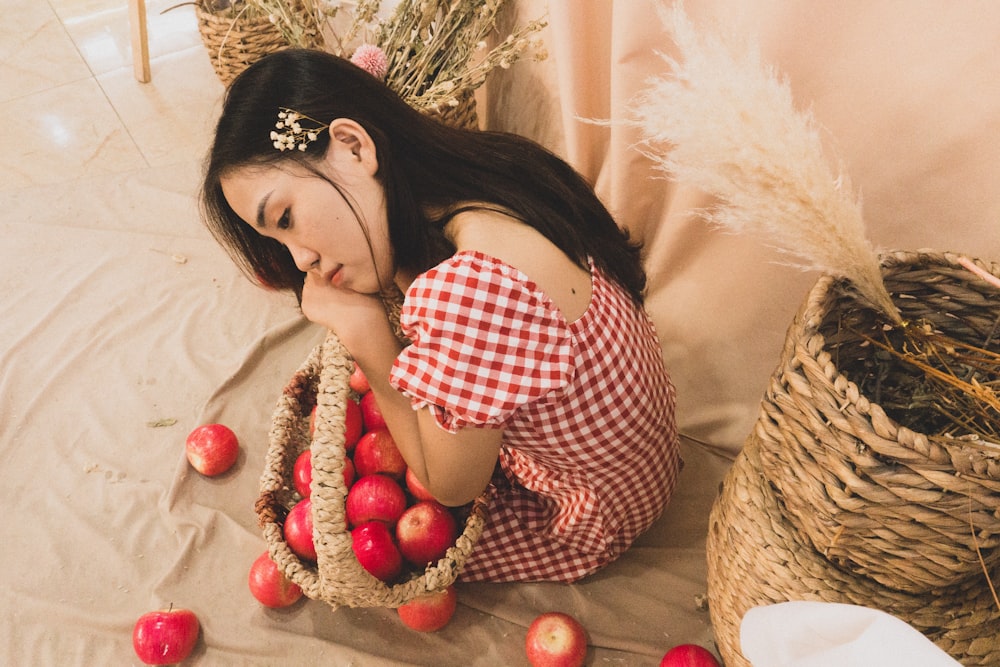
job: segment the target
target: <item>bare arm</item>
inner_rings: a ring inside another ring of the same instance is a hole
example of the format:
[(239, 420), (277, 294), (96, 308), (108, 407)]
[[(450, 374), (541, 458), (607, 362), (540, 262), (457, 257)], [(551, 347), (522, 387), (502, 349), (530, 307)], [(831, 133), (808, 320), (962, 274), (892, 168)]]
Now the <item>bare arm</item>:
[(303, 294), (302, 310), (309, 319), (334, 330), (365, 374), (389, 429), (404, 459), (420, 481), (442, 504), (458, 506), (469, 502), (482, 493), (491, 478), (500, 450), (503, 429), (467, 427), (452, 434), (440, 428), (429, 409), (413, 410), (409, 399), (389, 385), (390, 368), (403, 347), (396, 338), (378, 297), (338, 289), (312, 280), (309, 275)]

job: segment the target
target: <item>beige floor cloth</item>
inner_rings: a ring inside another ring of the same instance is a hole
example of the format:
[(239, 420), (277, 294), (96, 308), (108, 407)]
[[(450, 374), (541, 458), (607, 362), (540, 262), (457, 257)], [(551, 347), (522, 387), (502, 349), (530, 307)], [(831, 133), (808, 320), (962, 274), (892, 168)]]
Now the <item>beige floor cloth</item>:
[[(663, 518), (619, 562), (579, 585), (480, 585), (460, 587), (460, 607), (452, 623), (438, 634), (415, 634), (400, 626), (392, 610), (333, 610), (311, 600), (282, 612), (263, 610), (246, 590), (246, 569), (265, 546), (252, 514), (271, 411), (281, 388), (323, 332), (302, 320), (291, 301), (257, 289), (240, 277), (198, 222), (195, 200), (201, 156), (221, 91), (202, 52), (192, 75), (171, 76), (176, 59), (156, 56), (156, 23), (152, 20), (153, 82), (97, 77), (110, 101), (172, 95), (174, 102), (80, 159), (63, 151), (48, 116), (51, 100), (30, 89), (4, 90), (0, 195), (0, 284), (3, 290), (0, 342), (0, 497), (7, 522), (0, 548), (0, 665), (138, 665), (131, 647), (131, 625), (142, 612), (171, 604), (193, 608), (202, 620), (202, 639), (189, 665), (524, 665), (523, 633), (535, 614), (555, 609), (575, 614), (591, 632), (590, 665), (654, 665), (674, 643), (712, 644), (708, 614), (699, 603), (706, 591), (704, 542), (708, 512), (726, 468), (749, 430), (790, 320), (815, 277), (774, 263), (778, 256), (757, 240), (713, 232), (694, 213), (702, 198), (658, 176), (634, 147), (634, 131), (587, 124), (585, 118), (620, 120), (648, 77), (665, 71), (657, 52), (672, 50), (650, 0), (549, 0), (546, 62), (518, 64), (493, 83), (482, 113), (485, 125), (531, 135), (566, 157), (590, 179), (622, 223), (647, 244), (651, 309), (678, 392), (685, 466), (676, 497)], [(717, 20), (738, 33), (757, 35), (766, 59), (788, 75), (796, 100), (825, 127), (831, 148), (861, 190), (872, 242), (882, 248), (951, 250), (1000, 261), (1000, 2), (692, 0), (685, 5), (697, 26)], [(197, 423), (228, 423), (242, 439), (242, 456), (233, 472), (209, 481), (191, 470), (183, 457), (183, 438)], [(29, 68), (16, 57), (44, 31), (3, 31), (0, 73), (12, 86)], [(515, 2), (522, 19), (544, 12), (544, 0)], [(65, 157), (56, 169), (36, 157), (45, 151)], [(90, 88), (79, 109), (105, 102)], [(170, 17), (186, 16), (195, 31), (189, 6)]]

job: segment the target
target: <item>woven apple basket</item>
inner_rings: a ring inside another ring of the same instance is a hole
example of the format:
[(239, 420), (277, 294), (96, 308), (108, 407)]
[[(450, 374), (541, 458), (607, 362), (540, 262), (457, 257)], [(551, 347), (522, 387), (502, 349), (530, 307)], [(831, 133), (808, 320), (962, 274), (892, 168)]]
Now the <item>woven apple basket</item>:
[[(725, 480), (711, 513), (708, 549), (710, 611), (721, 654), (730, 667), (748, 664), (739, 652), (738, 628), (743, 615), (752, 606), (792, 600), (843, 602), (883, 609), (908, 622), (965, 665), (1000, 665), (1000, 607), (991, 582), (1000, 567), (1000, 444), (970, 436), (917, 433), (887, 415), (881, 404), (861, 391), (858, 380), (872, 372), (873, 345), (856, 334), (866, 323), (875, 327), (874, 314), (858, 307), (839, 281), (823, 276), (812, 289), (788, 331), (780, 363), (771, 378), (755, 428)], [(925, 322), (954, 339), (997, 353), (1000, 349), (1000, 290), (961, 266), (957, 255), (937, 252), (897, 252), (882, 256), (883, 280), (906, 321)], [(979, 268), (1000, 277), (1000, 266), (976, 261)]]
[[(348, 383), (354, 362), (332, 330), (322, 343), (315, 347), (284, 389), (273, 415), (269, 443), (256, 511), (272, 559), (291, 581), (299, 585), (307, 597), (323, 601), (334, 607), (397, 607), (419, 596), (441, 590), (454, 583), (485, 527), (490, 494), (488, 490), (471, 504), (461, 532), (455, 543), (438, 562), (430, 564), (421, 572), (411, 572), (407, 580), (387, 584), (367, 572), (355, 557), (345, 515), (346, 486), (343, 475), (345, 456), (345, 407), (352, 394)], [(283, 521), (297, 497), (293, 489), (292, 470), (296, 457), (307, 448), (311, 448), (312, 468), (311, 494), (316, 562), (304, 561), (291, 551), (283, 536)], [(317, 409), (313, 437), (309, 436), (310, 414), (314, 405)]]

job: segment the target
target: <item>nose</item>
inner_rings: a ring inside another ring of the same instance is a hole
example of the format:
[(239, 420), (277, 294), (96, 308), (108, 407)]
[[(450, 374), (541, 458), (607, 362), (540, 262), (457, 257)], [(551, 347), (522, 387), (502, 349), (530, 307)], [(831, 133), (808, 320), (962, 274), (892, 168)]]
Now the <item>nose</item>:
[(287, 245), (288, 249), (297, 267), (300, 271), (307, 272), (318, 264), (319, 259), (319, 255), (313, 251), (303, 247), (295, 245)]

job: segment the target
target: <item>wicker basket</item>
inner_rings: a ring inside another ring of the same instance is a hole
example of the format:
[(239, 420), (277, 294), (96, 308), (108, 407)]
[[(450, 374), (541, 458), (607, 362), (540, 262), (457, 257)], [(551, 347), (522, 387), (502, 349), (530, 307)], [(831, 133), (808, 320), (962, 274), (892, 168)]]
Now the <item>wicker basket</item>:
[[(739, 665), (737, 630), (744, 611), (756, 604), (801, 599), (847, 602), (881, 608), (905, 619), (965, 664), (1000, 664), (1000, 612), (987, 580), (1000, 561), (1000, 446), (985, 442), (917, 433), (902, 426), (860, 390), (856, 379), (866, 372), (865, 361), (874, 354), (861, 338), (840, 328), (845, 319), (861, 324), (866, 316), (833, 279), (824, 276), (814, 286), (787, 334), (783, 355), (765, 395), (755, 430), (726, 480), (712, 513), (709, 541), (709, 597), (720, 649)], [(961, 267), (955, 254), (898, 252), (882, 257), (884, 281), (907, 321), (926, 320), (952, 338), (997, 350), (1000, 291)], [(1000, 275), (1000, 267), (977, 264), (994, 275)]]
[[(345, 454), (344, 418), (353, 362), (335, 335), (331, 331), (323, 343), (315, 348), (285, 388), (273, 416), (269, 447), (256, 510), (271, 557), (288, 578), (302, 588), (306, 596), (329, 603), (332, 607), (396, 607), (418, 596), (443, 589), (454, 582), (480, 536), (486, 521), (489, 493), (485, 493), (472, 504), (462, 532), (443, 558), (403, 582), (389, 585), (369, 574), (355, 557), (345, 518), (345, 500), (347, 492), (343, 476)], [(313, 471), (311, 493), (317, 563), (305, 562), (292, 552), (283, 537), (282, 522), (295, 501), (291, 475), (295, 459), (306, 447), (311, 447)], [(314, 436), (309, 438), (309, 418), (314, 404), (317, 408)]]
[[(195, 4), (200, 35), (216, 74), (224, 85), (228, 86), (237, 75), (265, 55), (287, 48), (289, 44), (278, 28), (266, 17), (249, 17), (244, 13), (234, 13), (231, 9), (218, 13), (207, 10), (202, 0)], [(317, 33), (313, 42), (303, 45), (309, 47), (322, 46), (322, 37)], [(297, 4), (294, 11), (305, 14), (305, 9), (301, 4)]]

